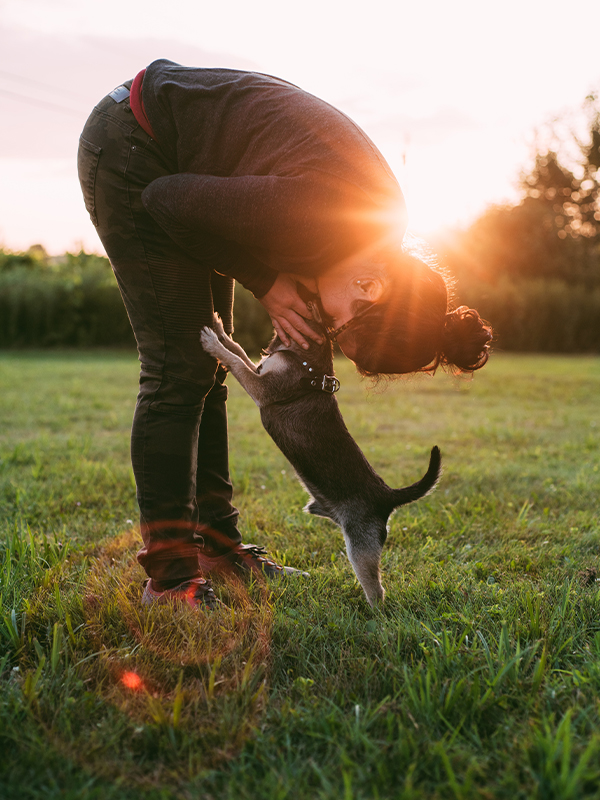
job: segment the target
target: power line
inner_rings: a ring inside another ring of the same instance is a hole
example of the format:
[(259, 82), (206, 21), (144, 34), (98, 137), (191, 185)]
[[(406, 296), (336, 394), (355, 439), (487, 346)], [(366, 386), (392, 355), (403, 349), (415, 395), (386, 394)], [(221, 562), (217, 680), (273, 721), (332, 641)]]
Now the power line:
[(59, 112), (73, 116), (77, 116), (81, 120), (85, 116), (81, 113), (67, 107), (48, 101), (41, 100), (34, 98), (8, 90), (0, 88), (0, 94), (29, 104), (52, 109)]

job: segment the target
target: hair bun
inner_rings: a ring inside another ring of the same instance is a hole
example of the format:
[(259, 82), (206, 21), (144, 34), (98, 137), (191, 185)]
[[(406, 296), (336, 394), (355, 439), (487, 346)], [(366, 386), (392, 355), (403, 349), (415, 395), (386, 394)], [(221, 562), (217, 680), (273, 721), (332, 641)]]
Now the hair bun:
[(465, 306), (461, 306), (446, 315), (444, 325), (442, 339), (442, 363), (462, 371), (472, 371), (483, 367), (489, 358), (489, 349), (492, 336), (492, 330), (481, 318), (476, 310)]

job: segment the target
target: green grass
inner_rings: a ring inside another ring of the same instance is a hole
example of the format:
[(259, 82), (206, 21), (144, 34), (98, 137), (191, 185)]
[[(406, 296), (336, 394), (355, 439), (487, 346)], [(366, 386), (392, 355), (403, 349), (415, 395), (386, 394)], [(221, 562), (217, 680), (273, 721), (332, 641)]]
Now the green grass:
[[(496, 355), (472, 382), (440, 374), (370, 390), (343, 361), (336, 366), (343, 387), (338, 398), (349, 428), (377, 470), (397, 487), (421, 477), (433, 443), (441, 447), (445, 473), (435, 494), (393, 516), (382, 565), (387, 600), (382, 610), (369, 610), (344, 553), (342, 537), (333, 524), (302, 514), (305, 497), (289, 466), (262, 430), (255, 406), (232, 381), (230, 405), (232, 468), (245, 541), (266, 545), (274, 555), (311, 571), (311, 578), (279, 587), (218, 582), (217, 589), (234, 611), (206, 617), (167, 608), (140, 610), (142, 571), (138, 568), (135, 495), (128, 456), (128, 435), (136, 389), (137, 363), (127, 353), (44, 353), (0, 354), (0, 798), (345, 798), (540, 798), (600, 798), (600, 566), (598, 561), (600, 476), (600, 359)], [(140, 678), (137, 690), (123, 684), (128, 672)]]

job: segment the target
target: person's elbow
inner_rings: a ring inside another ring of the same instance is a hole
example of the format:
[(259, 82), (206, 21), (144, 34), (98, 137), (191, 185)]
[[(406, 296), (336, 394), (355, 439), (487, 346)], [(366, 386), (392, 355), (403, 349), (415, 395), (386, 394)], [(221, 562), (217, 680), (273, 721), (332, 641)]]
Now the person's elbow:
[(141, 194), (142, 203), (147, 212), (160, 224), (164, 227), (164, 223), (168, 224), (173, 221), (173, 210), (168, 200), (168, 195), (165, 184), (169, 176), (164, 176), (153, 181), (145, 187)]

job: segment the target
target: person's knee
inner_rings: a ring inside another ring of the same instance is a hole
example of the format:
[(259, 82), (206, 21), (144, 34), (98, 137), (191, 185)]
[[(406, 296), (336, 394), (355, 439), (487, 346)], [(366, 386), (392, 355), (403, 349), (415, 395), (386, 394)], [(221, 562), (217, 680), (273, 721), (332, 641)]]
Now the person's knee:
[(162, 375), (152, 374), (142, 372), (140, 379), (140, 391), (138, 397), (138, 403), (146, 404), (151, 411), (169, 415), (190, 416), (199, 417), (202, 413), (205, 398), (214, 385), (214, 377), (198, 383), (182, 380), (164, 373)]
[(225, 383), (227, 375), (227, 371), (220, 363), (216, 372), (214, 384), (206, 398), (207, 403), (216, 404), (226, 403), (228, 396), (228, 388)]

